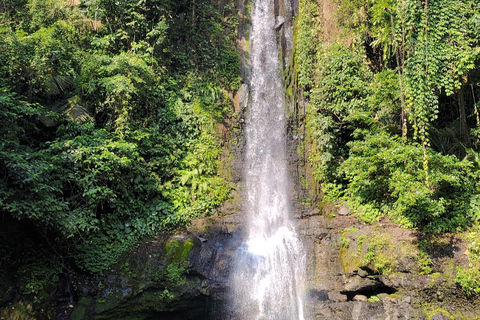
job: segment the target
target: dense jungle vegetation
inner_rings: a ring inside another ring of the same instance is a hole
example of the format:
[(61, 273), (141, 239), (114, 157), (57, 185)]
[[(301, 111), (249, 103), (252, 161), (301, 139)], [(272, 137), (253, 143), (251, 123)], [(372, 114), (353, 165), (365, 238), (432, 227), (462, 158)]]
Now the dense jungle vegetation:
[[(128, 248), (146, 238), (188, 223), (192, 218), (207, 215), (228, 198), (231, 186), (219, 172), (223, 138), (217, 129), (234, 116), (230, 96), (238, 89), (240, 62), (236, 48), (237, 2), (230, 0), (2, 0), (0, 10), (0, 270), (16, 270), (17, 279), (4, 272), (0, 276), (0, 286), (13, 288), (0, 294), (0, 306), (22, 295), (37, 303), (48, 300), (61, 268), (77, 268), (92, 274), (101, 274)], [(480, 10), (478, 0), (300, 0), (295, 33), (295, 54), (299, 91), (306, 103), (304, 148), (315, 178), (327, 200), (345, 200), (363, 221), (374, 222), (384, 215), (403, 226), (429, 233), (465, 231), (472, 267), (458, 270), (457, 281), (468, 294), (480, 292), (480, 247), (478, 243), (480, 214)], [(330, 1), (335, 11), (323, 10)]]
[[(29, 295), (35, 302), (50, 298), (42, 296), (45, 287), (54, 285), (58, 273), (66, 266), (74, 266), (93, 274), (102, 272), (127, 248), (148, 237), (184, 224), (194, 217), (207, 215), (228, 197), (231, 185), (218, 174), (223, 137), (218, 133), (218, 126), (233, 115), (230, 95), (239, 85), (239, 58), (235, 47), (237, 12), (231, 1), (190, 0), (161, 0), (157, 1), (131, 0), (7, 0), (0, 3), (0, 270), (11, 270), (0, 275), (1, 287), (12, 287), (12, 292), (0, 292), (0, 305), (16, 294)], [(25, 283), (19, 283), (11, 278), (13, 269)]]
[(429, 233), (444, 233), (470, 229), (467, 237), (471, 243), (469, 250), (471, 269), (458, 269), (457, 281), (467, 293), (480, 292), (479, 245), (473, 239), (478, 236), (480, 215), (480, 6), (477, 0), (353, 0), (320, 1), (302, 0), (300, 3), (296, 37), (296, 61), (298, 65), (298, 82), (307, 105), (305, 118), (306, 134), (305, 150), (314, 175), (327, 199), (346, 201), (362, 220), (372, 223), (384, 215), (403, 226)]

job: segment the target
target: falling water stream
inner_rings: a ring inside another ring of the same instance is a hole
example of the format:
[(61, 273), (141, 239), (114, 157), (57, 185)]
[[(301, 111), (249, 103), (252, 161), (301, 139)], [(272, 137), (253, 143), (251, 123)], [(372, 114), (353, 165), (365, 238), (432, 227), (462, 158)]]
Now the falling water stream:
[(237, 319), (246, 320), (304, 320), (301, 295), (305, 269), (305, 256), (291, 217), (289, 196), (290, 187), (286, 159), (286, 107), (283, 81), (281, 75), (281, 65), (276, 38), (274, 8), (274, 0), (257, 0), (253, 2), (252, 21), (252, 29), (250, 35), (250, 58), (251, 62), (250, 93), (251, 98), (247, 112), (246, 133), (247, 144), (246, 149), (245, 172), (246, 189), (245, 208), (247, 215), (247, 229), (244, 242), (237, 254), (233, 279), (234, 307)]

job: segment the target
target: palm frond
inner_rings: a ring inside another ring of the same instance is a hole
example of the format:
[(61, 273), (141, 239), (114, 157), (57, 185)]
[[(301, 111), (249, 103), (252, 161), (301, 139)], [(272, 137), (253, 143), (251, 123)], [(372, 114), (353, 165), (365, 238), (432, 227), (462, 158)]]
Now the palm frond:
[(67, 89), (72, 88), (74, 84), (74, 80), (72, 76), (56, 76), (51, 78), (48, 85), (48, 94), (51, 95), (57, 95), (64, 94)]
[(77, 96), (73, 96), (75, 97), (70, 98), (67, 102), (59, 111), (61, 111), (69, 115), (72, 120), (78, 122), (88, 122), (93, 121), (93, 117), (89, 108), (81, 104), (81, 99)]
[(455, 155), (460, 158), (465, 157), (466, 147), (461, 140), (460, 127), (460, 123), (459, 119), (457, 119), (445, 127), (438, 129), (433, 127), (430, 132), (430, 140), (433, 146), (439, 151), (444, 154), (450, 154)]
[[(78, 96), (74, 96), (66, 100), (62, 100), (55, 105), (50, 108), (54, 112), (67, 114), (72, 120), (76, 122), (83, 123), (93, 121), (93, 117), (89, 108), (81, 104), (81, 100)], [(48, 127), (52, 127), (58, 125), (58, 120), (52, 117), (44, 116), (41, 120), (44, 125)]]

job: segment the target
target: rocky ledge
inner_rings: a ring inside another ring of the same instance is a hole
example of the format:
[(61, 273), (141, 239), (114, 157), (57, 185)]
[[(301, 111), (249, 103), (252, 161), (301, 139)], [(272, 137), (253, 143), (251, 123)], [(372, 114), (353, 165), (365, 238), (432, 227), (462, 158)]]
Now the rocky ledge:
[[(298, 215), (297, 219), (299, 231), (307, 253), (307, 278), (305, 306), (307, 319), (391, 319), (478, 319), (478, 299), (466, 297), (454, 281), (457, 266), (466, 266), (465, 243), (452, 235), (430, 237), (414, 231), (403, 229), (385, 220), (373, 225), (367, 225), (345, 212), (345, 207), (339, 206), (336, 211), (320, 214), (320, 210), (310, 210)], [(242, 230), (240, 216), (234, 214), (225, 217), (207, 218), (194, 221), (190, 227), (161, 237), (153, 241), (146, 243), (125, 255), (117, 266), (101, 277), (78, 279), (77, 300), (71, 319), (230, 319), (228, 281), (235, 251), (240, 246)]]

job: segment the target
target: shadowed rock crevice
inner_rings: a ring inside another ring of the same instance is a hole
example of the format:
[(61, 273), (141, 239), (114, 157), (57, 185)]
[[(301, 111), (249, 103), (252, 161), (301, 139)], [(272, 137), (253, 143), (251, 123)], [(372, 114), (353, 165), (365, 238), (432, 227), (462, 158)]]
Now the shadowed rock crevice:
[(384, 294), (388, 295), (393, 294), (398, 291), (393, 288), (389, 287), (383, 284), (379, 283), (377, 286), (371, 287), (362, 288), (358, 290), (354, 291), (341, 291), (340, 293), (347, 296), (347, 301), (366, 301), (372, 297), (376, 297), (379, 295)]

